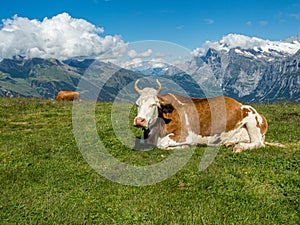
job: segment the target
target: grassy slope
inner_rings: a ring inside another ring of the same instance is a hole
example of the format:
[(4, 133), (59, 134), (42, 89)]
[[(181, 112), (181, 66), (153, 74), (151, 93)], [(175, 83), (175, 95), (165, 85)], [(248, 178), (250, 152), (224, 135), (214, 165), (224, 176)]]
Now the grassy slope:
[[(214, 162), (204, 172), (199, 172), (198, 168), (204, 148), (198, 147), (188, 164), (174, 176), (160, 183), (144, 187), (131, 187), (112, 182), (100, 176), (86, 163), (76, 145), (72, 128), (72, 102), (60, 103), (48, 100), (0, 98), (0, 202), (0, 224), (300, 224), (300, 145), (299, 141), (300, 131), (300, 104), (260, 105), (255, 107), (268, 118), (270, 126), (267, 141), (277, 141), (288, 145), (287, 149), (269, 147), (234, 155), (230, 149), (221, 148)], [(109, 124), (111, 103), (98, 103), (97, 108), (97, 128), (104, 143), (110, 143), (112, 155), (123, 161), (139, 164), (148, 164), (161, 160), (161, 156), (170, 153), (160, 150), (141, 152), (134, 152), (120, 144)]]

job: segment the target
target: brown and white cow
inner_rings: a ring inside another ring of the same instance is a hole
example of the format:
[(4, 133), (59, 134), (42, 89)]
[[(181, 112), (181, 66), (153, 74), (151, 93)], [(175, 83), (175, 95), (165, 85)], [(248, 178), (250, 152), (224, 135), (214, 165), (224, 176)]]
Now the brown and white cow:
[(71, 101), (75, 100), (79, 100), (80, 96), (80, 93), (79, 92), (69, 91), (59, 91), (55, 99), (58, 101), (66, 100)]
[(134, 126), (143, 128), (145, 141), (149, 144), (162, 149), (174, 149), (197, 145), (209, 145), (207, 146), (217, 145), (234, 146), (233, 151), (236, 152), (263, 147), (265, 146), (265, 136), (268, 127), (267, 120), (252, 107), (248, 105), (244, 105), (233, 99), (228, 97), (200, 98), (190, 98), (175, 94), (167, 94), (162, 96), (158, 96), (162, 88), (160, 83), (157, 79), (158, 89), (150, 88), (138, 89), (138, 79), (134, 84), (135, 89), (140, 95), (136, 102), (137, 108), (137, 115), (134, 119)]

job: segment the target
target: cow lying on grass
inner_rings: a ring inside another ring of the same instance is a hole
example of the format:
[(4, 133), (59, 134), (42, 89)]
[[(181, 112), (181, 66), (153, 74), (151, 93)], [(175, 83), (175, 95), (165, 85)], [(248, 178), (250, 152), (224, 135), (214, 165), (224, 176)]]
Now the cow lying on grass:
[(264, 142), (268, 126), (266, 118), (260, 114), (251, 106), (244, 105), (233, 99), (228, 97), (200, 98), (191, 98), (182, 96), (175, 94), (167, 94), (162, 96), (158, 96), (162, 88), (161, 83), (157, 80), (158, 89), (150, 88), (139, 89), (138, 84), (139, 80), (137, 80), (134, 86), (136, 91), (140, 95), (136, 102), (137, 108), (137, 115), (134, 119), (134, 126), (144, 128), (144, 137), (142, 138), (146, 145), (154, 146), (163, 149), (174, 149), (183, 148), (196, 145), (206, 145), (210, 146), (217, 145), (234, 146), (233, 151), (236, 152), (263, 147), (267, 144), (272, 144)]

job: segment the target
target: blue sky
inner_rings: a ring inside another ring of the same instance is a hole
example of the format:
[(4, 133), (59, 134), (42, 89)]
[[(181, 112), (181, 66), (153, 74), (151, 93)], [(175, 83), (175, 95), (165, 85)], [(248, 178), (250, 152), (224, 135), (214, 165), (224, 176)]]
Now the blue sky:
[(16, 14), (20, 17), (41, 20), (46, 17), (50, 18), (60, 13), (67, 12), (72, 18), (82, 18), (99, 27), (103, 27), (105, 31), (102, 35), (115, 35), (119, 34), (125, 42), (132, 42), (142, 40), (160, 40), (173, 42), (188, 48), (193, 49), (199, 47), (206, 41), (215, 41), (230, 33), (240, 34), (257, 37), (270, 40), (281, 40), (293, 35), (300, 35), (300, 1), (280, 0), (273, 1), (267, 0), (254, 0), (246, 1), (242, 0), (222, 1), (221, 0), (205, 1), (188, 0), (182, 1), (168, 1), (158, 0), (145, 1), (141, 0), (137, 1), (113, 0), (41, 0), (5, 0), (1, 1), (0, 14), (0, 20), (11, 18)]

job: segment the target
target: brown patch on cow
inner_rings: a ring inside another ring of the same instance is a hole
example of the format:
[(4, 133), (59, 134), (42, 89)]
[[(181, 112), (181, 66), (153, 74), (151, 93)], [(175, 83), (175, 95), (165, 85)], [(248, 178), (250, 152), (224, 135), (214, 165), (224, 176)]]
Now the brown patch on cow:
[(250, 111), (249, 108), (243, 108), (242, 111), (243, 118), (247, 117), (248, 116)]
[(62, 101), (66, 100), (68, 101), (79, 100), (80, 96), (80, 93), (79, 92), (69, 91), (60, 91), (57, 95), (55, 99), (57, 100), (55, 101)]
[(249, 110), (253, 113), (251, 114), (255, 114), (256, 113), (254, 109), (253, 108), (249, 108)]
[(185, 119), (184, 113), (184, 109), (180, 103), (186, 102), (188, 100), (186, 99), (182, 99), (186, 97), (180, 96), (180, 100), (173, 97), (175, 96), (169, 95), (165, 95), (163, 96), (159, 96), (160, 103), (164, 105), (172, 105), (174, 111), (170, 112), (163, 112), (163, 111), (158, 115), (164, 120), (165, 124), (165, 130), (166, 134), (174, 133), (173, 134), (175, 135), (170, 136), (170, 138), (177, 142), (181, 142), (186, 140), (185, 139), (188, 133), (188, 131), (187, 127), (182, 124), (185, 124), (184, 118)]
[[(178, 142), (186, 140), (189, 130), (204, 137), (219, 134), (225, 131), (229, 131), (234, 129), (241, 125), (241, 122), (248, 112), (246, 111), (241, 111), (241, 104), (235, 100), (230, 98), (221, 96), (213, 98), (190, 98), (173, 94), (171, 95), (168, 94), (163, 96), (158, 97), (161, 103), (166, 104), (171, 104), (174, 108), (173, 113), (163, 113), (159, 116), (166, 121), (166, 134), (173, 133), (174, 135), (169, 137)], [(187, 117), (189, 121), (185, 121)]]
[(257, 125), (260, 129), (261, 134), (265, 134), (264, 135), (267, 133), (268, 125), (266, 118), (261, 114), (258, 115), (260, 115), (262, 119), (262, 123), (260, 125), (257, 117), (256, 121), (257, 119)]

